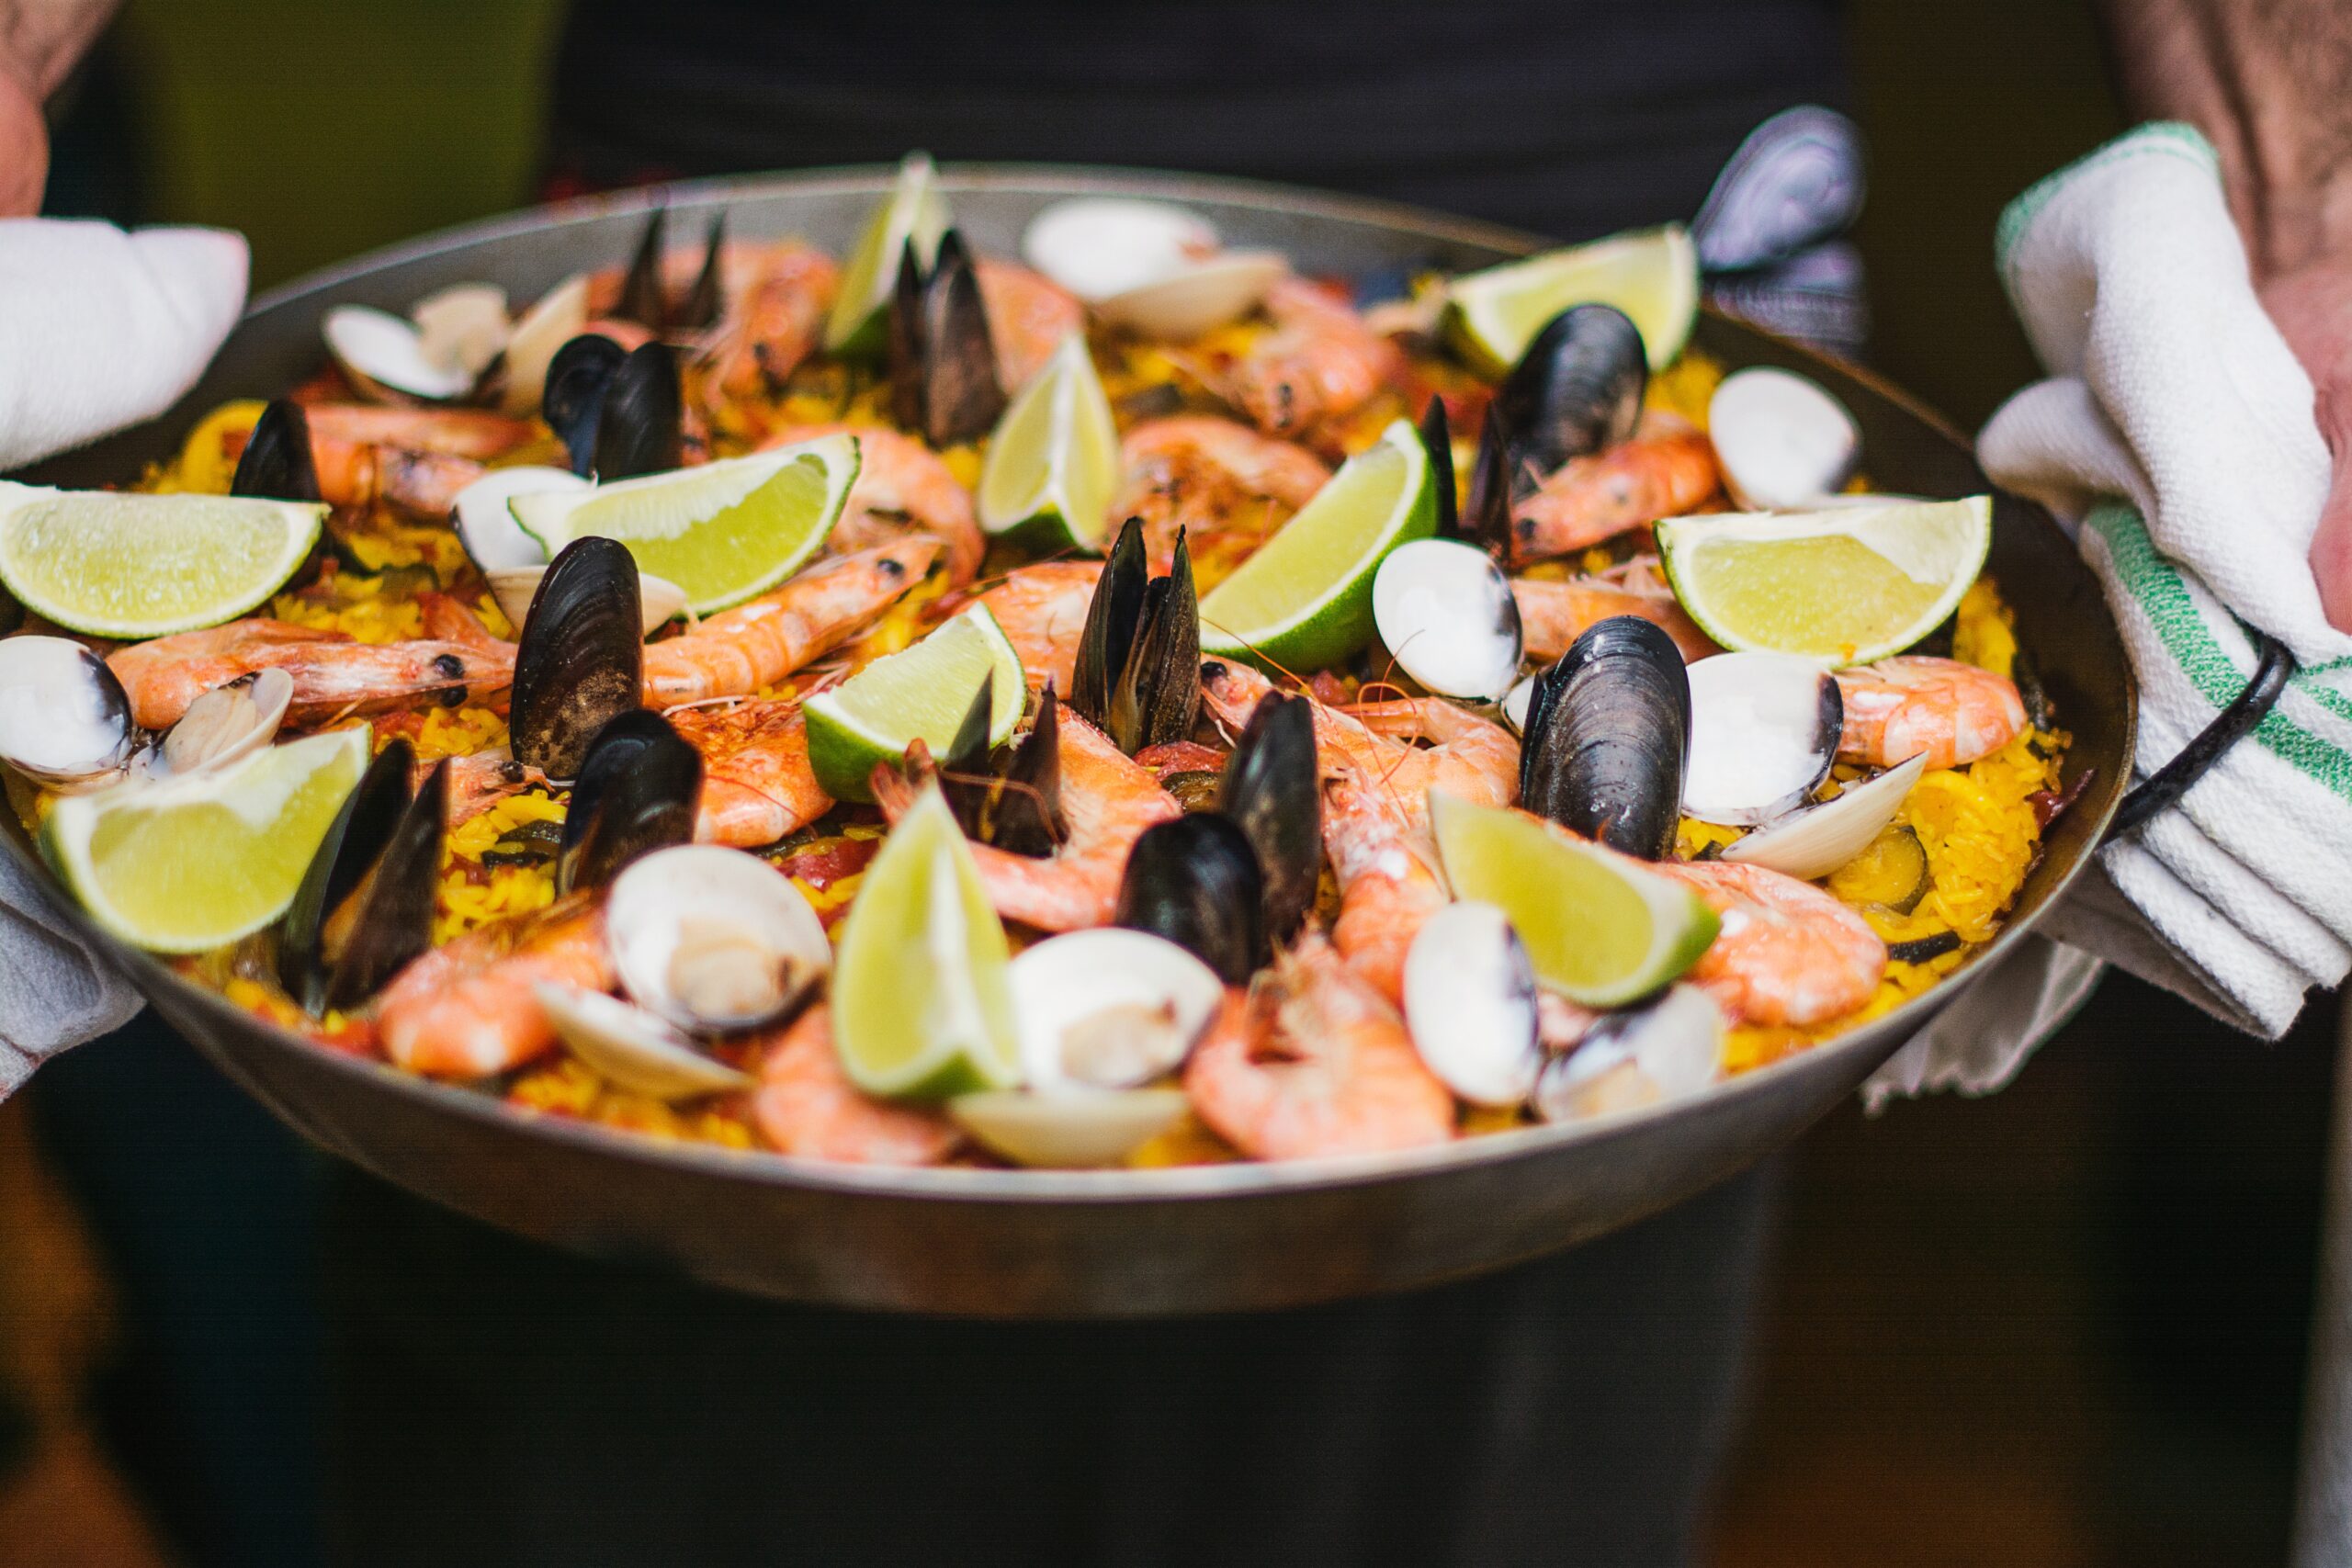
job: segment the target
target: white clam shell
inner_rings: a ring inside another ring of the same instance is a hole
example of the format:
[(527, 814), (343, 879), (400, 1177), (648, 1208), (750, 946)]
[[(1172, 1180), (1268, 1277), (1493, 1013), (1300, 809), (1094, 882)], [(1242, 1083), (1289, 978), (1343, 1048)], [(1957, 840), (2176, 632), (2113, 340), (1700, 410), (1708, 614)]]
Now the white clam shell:
[(780, 976), (788, 970), (805, 981), (829, 971), (832, 952), (816, 911), (788, 877), (754, 854), (714, 845), (686, 845), (656, 852), (631, 863), (615, 880), (605, 905), (606, 941), (622, 988), (637, 1004), (679, 1028), (699, 1031), (752, 1027), (772, 1018), (793, 999), (788, 987), (764, 1013), (715, 1015), (679, 990), (677, 960), (694, 946), (718, 935), (751, 945), (773, 960)]
[(126, 694), (103, 660), (78, 642), (57, 637), (24, 635), (0, 638), (0, 760), (39, 781), (62, 788), (94, 787), (117, 778), (130, 761), (137, 736)]
[(589, 319), (589, 277), (583, 273), (565, 279), (546, 293), (516, 320), (505, 344), (503, 403), (508, 412), (526, 415), (539, 412), (548, 365), (561, 346), (583, 331)]
[(1030, 946), (1011, 963), (1009, 976), (1024, 1081), (1036, 1094), (1132, 1088), (1165, 1075), (1180, 1066), (1224, 1001), (1224, 984), (1204, 962), (1172, 942), (1146, 932), (1106, 927), (1062, 934)]
[(1724, 1017), (1713, 1000), (1696, 987), (1678, 984), (1657, 999), (1643, 1007), (1604, 1016), (1572, 1052), (1545, 1065), (1533, 1093), (1534, 1107), (1549, 1122), (1578, 1121), (1686, 1097), (1704, 1089), (1720, 1077)]
[(1828, 875), (1860, 853), (1896, 816), (1904, 800), (1925, 770), (1927, 759), (1921, 754), (1847, 790), (1836, 798), (1800, 812), (1747, 836), (1724, 851), (1723, 859), (1752, 863), (1807, 881)]
[(1711, 399), (1708, 430), (1728, 492), (1749, 511), (1810, 507), (1837, 493), (1851, 475), (1860, 455), (1860, 433), (1851, 416), (1833, 395), (1805, 378), (1777, 368), (1755, 367), (1726, 376)]
[(1526, 717), (1531, 703), (1536, 677), (1531, 676), (1517, 682), (1504, 697), (1500, 705), (1503, 717), (1515, 735), (1523, 733)]
[(1093, 308), (1104, 321), (1171, 342), (1187, 342), (1249, 314), (1288, 270), (1287, 261), (1277, 253), (1236, 250), (1184, 265), (1170, 275), (1100, 299)]
[[(485, 572), (485, 578), (504, 615), (519, 632), (539, 584), (549, 569), (543, 565), (495, 569)], [(688, 596), (684, 589), (663, 578), (641, 573), (639, 580), (643, 629), (649, 635), (685, 611)]]
[(421, 334), (412, 321), (389, 312), (360, 305), (341, 305), (329, 310), (322, 320), (322, 333), (331, 357), (363, 391), (432, 401), (445, 401), (462, 398), (473, 389), (477, 376), (458, 367), (436, 364), (425, 355)]
[(295, 684), (289, 672), (273, 666), (217, 687), (198, 696), (147, 757), (147, 769), (153, 774), (176, 776), (225, 768), (272, 742), (290, 705)]
[(548, 558), (544, 547), (514, 520), (508, 502), (519, 495), (586, 490), (592, 482), (564, 468), (533, 465), (492, 468), (458, 492), (453, 503), (453, 521), (469, 557), (484, 571), (546, 565)]
[(1218, 250), (1218, 234), (1205, 220), (1179, 206), (1143, 199), (1116, 197), (1082, 197), (1056, 202), (1040, 210), (1025, 228), (1020, 248), (1029, 265), (1083, 300), (1096, 302), (1159, 281)]
[(461, 369), (476, 380), (504, 349), (511, 329), (504, 289), (490, 283), (466, 283), (441, 289), (416, 303), (409, 314), (418, 334), (420, 352), (428, 363)]
[(1373, 589), (1374, 615), (1382, 642), (1405, 673), (1430, 691), (1448, 696), (1492, 701), (1503, 698), (1516, 681), (1523, 650), (1521, 624), (1508, 578), (1485, 551), (1453, 540), (1427, 539), (1409, 542), (1391, 551), (1378, 569)]
[(1145, 1142), (1173, 1125), (1185, 1112), (1189, 1099), (1181, 1089), (1146, 1089), (1038, 1094), (1023, 1090), (989, 1091), (960, 1097), (948, 1103), (951, 1116), (980, 1143), (1002, 1157), (1026, 1167), (1090, 1168), (1116, 1165)]
[(1424, 923), (1408, 951), (1403, 975), (1405, 1014), (1414, 1044), (1428, 1068), (1457, 1096), (1477, 1105), (1502, 1107), (1521, 1104), (1532, 1091), (1544, 1057), (1539, 1043), (1537, 987), (1527, 952), (1499, 908), (1467, 900), (1440, 909)]
[(1749, 827), (1801, 807), (1830, 770), (1839, 738), (1843, 707), (1835, 681), (1821, 665), (1797, 656), (1753, 650), (1715, 655), (1687, 665), (1691, 707), (1690, 745), (1681, 807), (1689, 816), (1724, 825)]
[(665, 1100), (675, 1100), (743, 1089), (752, 1082), (749, 1076), (696, 1050), (686, 1036), (654, 1014), (602, 993), (542, 981), (534, 987), (535, 996), (566, 1046), (606, 1079), (626, 1091)]

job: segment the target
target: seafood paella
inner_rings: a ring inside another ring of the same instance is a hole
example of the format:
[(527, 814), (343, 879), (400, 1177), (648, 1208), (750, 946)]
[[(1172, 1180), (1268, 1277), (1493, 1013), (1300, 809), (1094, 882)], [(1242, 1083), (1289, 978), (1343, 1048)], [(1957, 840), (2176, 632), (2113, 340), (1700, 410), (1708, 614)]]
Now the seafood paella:
[(320, 371), (279, 398), (212, 410), (171, 461), (102, 492), (0, 483), (0, 573), (16, 628), (0, 642), (0, 756), (12, 806), (95, 921), (315, 1046), (634, 1134), (841, 1163), (1145, 1167), (1393, 1151), (1688, 1097), (1886, 1014), (1942, 982), (1996, 934), (2058, 812), (2066, 738), (1984, 562), (1989, 502), (1876, 494), (1856, 423), (1824, 388), (1781, 369), (1728, 369), (1686, 345), (1697, 294), (1688, 239), (1669, 226), (1472, 273), (1376, 284), (1306, 275), (1170, 202), (1075, 197), (1039, 211), (1012, 255), (976, 254), (918, 156), (842, 257), (797, 240), (677, 234), (657, 209), (630, 256), (597, 257), (532, 301), (462, 284), (394, 311), (341, 305), (322, 319)]

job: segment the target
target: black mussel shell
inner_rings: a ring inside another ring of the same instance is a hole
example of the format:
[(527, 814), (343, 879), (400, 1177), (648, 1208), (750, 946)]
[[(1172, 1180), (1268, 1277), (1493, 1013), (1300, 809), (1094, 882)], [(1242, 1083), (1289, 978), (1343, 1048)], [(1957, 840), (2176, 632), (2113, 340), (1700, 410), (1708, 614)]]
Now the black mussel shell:
[(1320, 791), (1315, 735), (1310, 705), (1304, 699), (1272, 692), (1259, 702), (1226, 764), (1216, 808), (1241, 828), (1252, 846), (1263, 880), (1266, 926), (1272, 939), (1283, 942), (1295, 931), (1315, 902), (1321, 866)]
[(279, 930), (277, 957), (278, 977), (287, 993), (311, 1016), (360, 1003), (430, 945), (447, 802), (446, 762), (438, 765), (412, 799), (409, 784), (414, 755), (406, 740), (395, 739), (375, 759), (320, 842)]
[(662, 262), (666, 247), (666, 209), (658, 205), (652, 209), (625, 276), (618, 303), (612, 313), (617, 318), (637, 321), (659, 334), (667, 327), (667, 302), (662, 279)]
[(1601, 621), (1583, 634), (1561, 659), (1536, 679), (1522, 734), (1521, 806), (1624, 853), (1656, 861), (1672, 853), (1689, 745), (1690, 698), (1681, 657), (1669, 636), (1647, 620), (1621, 615)]
[(600, 333), (584, 333), (565, 343), (550, 359), (542, 397), (542, 415), (552, 431), (564, 442), (572, 471), (583, 478), (594, 473), (598, 426), (609, 384), (628, 355), (616, 342)]
[(1453, 539), (1463, 536), (1453, 462), (1451, 430), (1442, 398), (1432, 395), (1418, 429), (1429, 456), (1431, 483), (1436, 502), (1436, 536)]
[(1139, 607), (1134, 638), (1111, 694), (1106, 733), (1129, 756), (1148, 746), (1186, 739), (1193, 728), (1200, 704), (1200, 652), (1198, 603), (1185, 540), (1180, 530), (1170, 575), (1148, 581)]
[(322, 500), (314, 463), (307, 418), (299, 403), (283, 398), (270, 400), (257, 421), (240, 457), (231, 484), (231, 495), (310, 502)]
[[(979, 686), (946, 748), (933, 760), (942, 790), (967, 839), (983, 840), (982, 823), (992, 778), (989, 769), (989, 735), (993, 707), (993, 676)], [(910, 772), (914, 757), (909, 759)]]
[(1458, 532), (1464, 540), (1479, 547), (1508, 568), (1512, 557), (1512, 518), (1513, 482), (1511, 444), (1502, 421), (1490, 404), (1481, 427), (1481, 434), (1459, 520)]
[(887, 357), (893, 421), (903, 429), (921, 432), (925, 428), (923, 369), (926, 358), (923, 303), (925, 273), (912, 239), (903, 243), (887, 319)]
[(1623, 312), (1610, 305), (1592, 303), (1572, 307), (1554, 318), (1539, 333), (1498, 390), (1494, 401), (1518, 457), (1540, 479), (1570, 459), (1600, 451), (1630, 436), (1640, 413), (1647, 378), (1646, 355), (1638, 329)]
[(1124, 524), (1097, 581), (1082, 627), (1069, 700), (1076, 713), (1107, 732), (1111, 698), (1134, 643), (1149, 576), (1140, 522), (1132, 517)]
[(1061, 803), (1057, 704), (1050, 680), (1044, 689), (1037, 715), (1029, 731), (1013, 744), (999, 766), (1000, 778), (984, 825), (987, 841), (1009, 852), (1040, 858), (1051, 855), (1069, 836)]
[(647, 474), (670, 471), (683, 466), (684, 398), (676, 349), (659, 341), (646, 343), (624, 356), (606, 387), (594, 440), (594, 472), (599, 482), (609, 482)]
[(1230, 819), (1216, 812), (1199, 812), (1155, 825), (1137, 838), (1125, 869), (1113, 923), (1160, 936), (1192, 951), (1230, 985), (1244, 985), (1267, 955), (1262, 877), (1247, 834)]
[(692, 841), (703, 776), (701, 755), (660, 715), (643, 708), (617, 715), (596, 734), (574, 781), (557, 860), (557, 887), (560, 894), (605, 886), (630, 862), (652, 851)]
[(691, 333), (700, 333), (717, 324), (722, 313), (724, 299), (723, 259), (725, 237), (725, 213), (723, 209), (713, 216), (708, 231), (704, 264), (691, 289), (672, 313), (669, 324), (673, 329)]
[(627, 547), (613, 540), (593, 536), (577, 539), (559, 552), (536, 591), (518, 645), (510, 699), (510, 737), (514, 760), (560, 781), (575, 778), (597, 733), (616, 716), (639, 707), (642, 690), (642, 627), (638, 568)]
[(934, 447), (971, 442), (989, 433), (1009, 400), (999, 379), (992, 337), (975, 267), (960, 235), (951, 228), (942, 238), (932, 272), (922, 284), (920, 320), (922, 421), (919, 427)]

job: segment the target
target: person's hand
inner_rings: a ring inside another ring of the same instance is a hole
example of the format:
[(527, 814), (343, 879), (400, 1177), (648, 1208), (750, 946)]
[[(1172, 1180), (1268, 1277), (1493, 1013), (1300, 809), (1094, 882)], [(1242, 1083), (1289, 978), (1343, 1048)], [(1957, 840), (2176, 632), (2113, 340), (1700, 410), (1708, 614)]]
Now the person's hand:
[(2315, 414), (2333, 457), (2333, 481), (2312, 542), (2310, 558), (2325, 613), (2335, 627), (2352, 632), (2352, 254), (2323, 255), (2271, 278), (2263, 288), (2263, 303), (2311, 377), (2315, 391)]
[(5, 51), (0, 51), (0, 219), (37, 214), (41, 205), (48, 166), (48, 141), (40, 99), (32, 85)]

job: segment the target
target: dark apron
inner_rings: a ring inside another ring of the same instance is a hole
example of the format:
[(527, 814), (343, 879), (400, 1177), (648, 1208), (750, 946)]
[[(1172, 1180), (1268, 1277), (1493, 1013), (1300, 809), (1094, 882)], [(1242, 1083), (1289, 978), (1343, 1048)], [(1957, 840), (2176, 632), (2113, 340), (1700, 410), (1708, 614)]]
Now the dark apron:
[[(1687, 1560), (1727, 1433), (1770, 1174), (1752, 1175), (1611, 1238), (1497, 1277), (1393, 1299), (1249, 1318), (1108, 1325), (964, 1324), (788, 1308), (564, 1257), (479, 1228), (354, 1177), (328, 1229), (340, 1380), (340, 1532), (350, 1562), (391, 1564), (1089, 1564), (1306, 1568), (1327, 1563), (1668, 1565)], [(1408, 200), (1570, 237), (1691, 215), (1741, 137), (1777, 109), (1843, 95), (1836, 8), (1802, 0), (1532, 5), (1475, 0), (1396, 13), (1288, 3), (786, 5), (585, 0), (560, 52), (551, 165), (560, 182), (603, 186), (671, 175), (892, 160), (915, 146), (942, 157), (1069, 160), (1242, 174)]]

